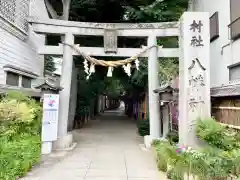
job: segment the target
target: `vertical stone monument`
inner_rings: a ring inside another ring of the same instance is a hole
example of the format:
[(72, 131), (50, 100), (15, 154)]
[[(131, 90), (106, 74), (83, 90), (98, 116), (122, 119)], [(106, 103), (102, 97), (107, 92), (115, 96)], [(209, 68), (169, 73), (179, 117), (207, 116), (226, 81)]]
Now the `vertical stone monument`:
[(179, 42), (180, 48), (179, 71), (179, 75), (180, 81), (179, 86), (179, 140), (181, 144), (195, 148), (199, 147), (199, 143), (196, 136), (195, 126), (197, 118), (203, 118), (210, 117), (210, 71), (210, 35), (209, 18), (209, 14), (205, 12), (185, 12), (180, 20), (180, 31)]

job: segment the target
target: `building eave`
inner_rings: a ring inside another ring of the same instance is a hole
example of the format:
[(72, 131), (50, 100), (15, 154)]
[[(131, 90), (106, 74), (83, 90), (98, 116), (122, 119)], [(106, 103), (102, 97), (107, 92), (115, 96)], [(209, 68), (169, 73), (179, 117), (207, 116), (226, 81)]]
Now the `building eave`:
[(46, 89), (57, 91), (61, 91), (63, 89), (56, 81), (56, 84), (52, 83), (47, 79), (45, 79), (44, 82), (34, 87), (34, 88), (39, 89), (40, 89), (45, 85), (49, 87)]
[(231, 84), (218, 87), (215, 87), (211, 88), (211, 97), (229, 97), (240, 96), (240, 83), (238, 84)]

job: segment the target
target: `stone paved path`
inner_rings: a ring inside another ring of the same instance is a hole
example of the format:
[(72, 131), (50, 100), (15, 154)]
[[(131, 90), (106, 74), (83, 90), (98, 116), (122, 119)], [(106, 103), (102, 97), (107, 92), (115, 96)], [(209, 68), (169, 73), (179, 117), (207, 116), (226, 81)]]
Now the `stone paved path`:
[(137, 130), (136, 125), (133, 120), (130, 120), (123, 116), (114, 112), (108, 112), (98, 120), (94, 120), (88, 123), (84, 128), (74, 132), (75, 140), (78, 144), (71, 154), (62, 161), (51, 167), (46, 171), (39, 176), (41, 177), (23, 178), (26, 180), (165, 180), (164, 176), (158, 172), (154, 158), (151, 152), (144, 150), (138, 145), (143, 143), (143, 140), (137, 134)]

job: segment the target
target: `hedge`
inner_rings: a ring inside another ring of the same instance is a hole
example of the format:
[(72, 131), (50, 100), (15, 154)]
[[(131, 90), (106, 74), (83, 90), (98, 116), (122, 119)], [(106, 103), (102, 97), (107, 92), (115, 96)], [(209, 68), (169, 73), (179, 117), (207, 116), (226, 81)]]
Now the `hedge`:
[(42, 109), (40, 105), (35, 101), (31, 99), (20, 93), (14, 92), (10, 93), (0, 101), (0, 180), (14, 180), (25, 175), (32, 167), (32, 166), (40, 161), (41, 147), (40, 131), (41, 127), (41, 119)]

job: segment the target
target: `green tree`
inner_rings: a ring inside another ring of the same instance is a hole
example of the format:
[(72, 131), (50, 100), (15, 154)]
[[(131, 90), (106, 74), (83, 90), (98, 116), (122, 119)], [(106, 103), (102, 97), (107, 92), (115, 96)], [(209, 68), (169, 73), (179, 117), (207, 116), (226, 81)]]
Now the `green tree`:
[(44, 71), (54, 72), (56, 70), (55, 63), (52, 56), (45, 56), (44, 59)]
[(156, 0), (151, 2), (151, 3), (147, 5), (134, 6), (128, 6), (126, 7), (126, 11), (125, 18), (130, 21), (137, 22), (161, 22), (178, 21), (183, 12), (185, 11), (188, 5), (188, 0)]
[(124, 89), (123, 84), (122, 84), (120, 79), (116, 77), (106, 77), (104, 80), (104, 93), (108, 96), (114, 98), (116, 98), (120, 96), (124, 93)]
[[(124, 13), (124, 9), (123, 7), (124, 1), (116, 0), (97, 0), (99, 1), (93, 0), (61, 0), (63, 1), (55, 0), (45, 0), (45, 3), (48, 11), (51, 17), (51, 18), (56, 19), (68, 20), (79, 21), (83, 21), (108, 22), (119, 21), (122, 17)], [(109, 10), (109, 9), (113, 9), (114, 10)]]

